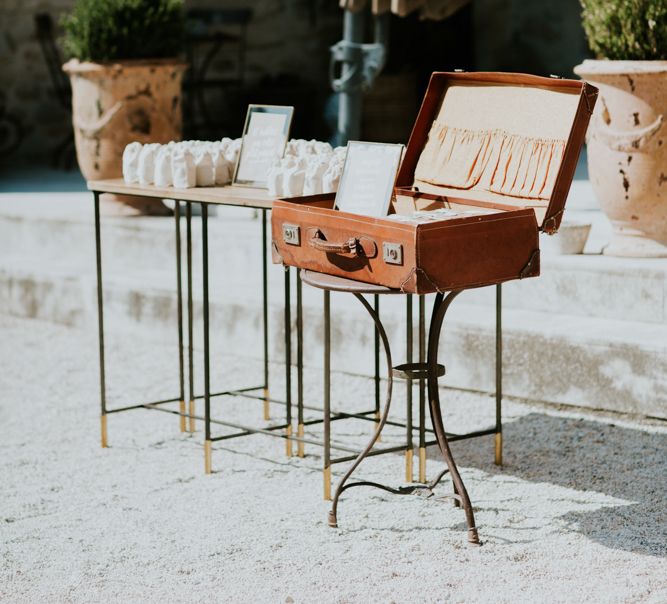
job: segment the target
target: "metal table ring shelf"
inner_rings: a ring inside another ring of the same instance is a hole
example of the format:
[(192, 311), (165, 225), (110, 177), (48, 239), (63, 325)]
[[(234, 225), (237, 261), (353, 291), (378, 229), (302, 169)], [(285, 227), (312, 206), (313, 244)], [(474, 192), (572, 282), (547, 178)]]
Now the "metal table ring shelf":
[[(372, 318), (384, 349), (387, 368), (387, 383), (384, 406), (375, 431), (366, 446), (356, 457), (335, 488), (327, 523), (332, 527), (338, 527), (337, 513), (340, 497), (347, 490), (353, 487), (368, 486), (382, 489), (393, 494), (410, 494), (422, 489), (432, 490), (448, 472), (452, 478), (455, 502), (464, 510), (468, 533), (468, 541), (473, 544), (480, 544), (471, 502), (453, 457), (443, 423), (438, 388), (438, 377), (444, 375), (445, 367), (437, 363), (438, 345), (445, 315), (452, 301), (463, 290), (454, 290), (445, 295), (440, 292), (436, 295), (429, 327), (426, 362), (415, 363), (411, 362), (394, 367), (388, 338), (376, 308), (368, 302), (365, 295), (396, 295), (404, 293), (399, 290), (310, 271), (301, 270), (301, 278), (304, 283), (323, 290), (325, 297), (325, 348), (324, 371), (325, 390), (324, 394), (325, 470), (332, 462), (328, 452), (329, 428), (330, 379), (327, 374), (330, 370), (330, 324), (328, 314), (330, 292), (346, 292), (354, 295)], [(447, 467), (428, 484), (413, 484), (397, 488), (366, 480), (350, 482), (351, 476), (367, 456), (379, 453), (373, 450), (388, 419), (392, 397), (393, 381), (395, 377), (407, 379), (426, 379), (430, 414), (436, 441)], [(459, 436), (463, 438), (495, 433), (496, 428)]]

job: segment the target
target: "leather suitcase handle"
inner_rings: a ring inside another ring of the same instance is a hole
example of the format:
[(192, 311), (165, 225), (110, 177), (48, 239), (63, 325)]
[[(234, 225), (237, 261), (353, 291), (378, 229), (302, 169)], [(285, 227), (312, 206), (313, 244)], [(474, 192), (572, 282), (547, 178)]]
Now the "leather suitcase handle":
[(331, 253), (351, 253), (358, 256), (358, 241), (354, 238), (349, 238), (346, 242), (336, 243), (326, 241), (320, 238), (320, 233), (318, 230), (313, 237), (309, 241), (310, 246), (320, 251)]
[(326, 253), (345, 254), (350, 254), (357, 257), (364, 256), (370, 258), (375, 256), (377, 252), (377, 247), (374, 241), (365, 236), (359, 237), (350, 237), (347, 241), (341, 242), (330, 242), (325, 240), (322, 233), (318, 228), (312, 232), (312, 236), (308, 239), (309, 245), (315, 249)]

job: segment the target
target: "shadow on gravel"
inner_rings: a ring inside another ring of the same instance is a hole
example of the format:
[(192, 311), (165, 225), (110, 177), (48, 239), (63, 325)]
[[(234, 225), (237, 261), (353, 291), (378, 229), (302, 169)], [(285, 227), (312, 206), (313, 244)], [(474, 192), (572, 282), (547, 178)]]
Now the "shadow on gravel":
[(464, 467), (476, 467), (491, 474), (502, 473), (533, 482), (546, 482), (581, 491), (593, 491), (630, 502), (626, 505), (604, 507), (591, 512), (570, 512), (561, 516), (572, 528), (606, 547), (659, 557), (667, 557), (667, 435), (653, 433), (581, 419), (562, 418), (533, 413), (504, 425), (505, 465), (501, 470), (493, 464), (493, 442), (491, 438), (477, 439), (453, 443), (452, 448), (458, 464)]

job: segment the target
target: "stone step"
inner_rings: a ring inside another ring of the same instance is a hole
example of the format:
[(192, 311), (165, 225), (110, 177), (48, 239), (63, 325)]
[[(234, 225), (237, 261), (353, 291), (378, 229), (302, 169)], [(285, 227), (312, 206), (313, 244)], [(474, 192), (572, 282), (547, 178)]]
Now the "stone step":
[[(667, 259), (622, 259), (593, 254), (574, 256), (559, 256), (542, 253), (542, 274), (540, 278), (508, 283), (503, 287), (503, 304), (508, 308), (661, 324), (667, 323)], [(0, 254), (30, 258), (34, 262), (86, 272), (94, 270), (92, 205), (89, 193), (53, 194), (47, 201), (27, 194), (5, 194), (0, 199)], [(223, 288), (223, 295), (241, 300), (261, 286), (261, 223), (257, 211), (220, 207), (217, 217), (210, 220), (209, 232), (212, 287), (216, 287), (216, 275), (234, 286)], [(169, 218), (123, 218), (103, 217), (103, 260), (106, 274), (116, 272), (129, 275), (163, 272), (174, 275), (174, 220)], [(495, 298), (492, 288), (466, 292), (465, 303), (493, 307)], [(196, 280), (200, 280), (200, 224), (198, 218), (193, 218), (193, 258)], [(572, 215), (584, 215), (595, 224), (593, 231), (604, 231), (604, 219), (599, 212), (579, 212)], [(270, 270), (271, 289), (280, 288), (282, 279), (280, 270)], [(185, 223), (183, 219), (182, 227), (184, 247)], [(592, 236), (594, 250), (597, 244)]]
[[(547, 312), (506, 309), (503, 314), (503, 342), (504, 390), (507, 395), (526, 399), (667, 418), (667, 326)], [(61, 272), (38, 273), (16, 260), (10, 270), (0, 271), (0, 308), (12, 314), (96, 328), (95, 282), (91, 275), (72, 276)], [(441, 361), (448, 367), (444, 383), (452, 387), (483, 392), (494, 392), (495, 316), (489, 307), (462, 304), (465, 292), (452, 304), (441, 343)], [(123, 329), (130, 333), (147, 333), (161, 341), (176, 339), (176, 303), (173, 287), (160, 284), (154, 273), (152, 279), (107, 278), (105, 285), (105, 317), (107, 329)], [(351, 295), (332, 294), (332, 367), (337, 371), (369, 375), (373, 372), (372, 355), (373, 330), (370, 318)], [(261, 358), (261, 299), (243, 300), (213, 296), (211, 308), (212, 347), (219, 353)], [(304, 287), (304, 336), (305, 364), (310, 367), (322, 366), (322, 292)], [(391, 341), (395, 364), (405, 361), (405, 309), (403, 299), (387, 298), (381, 301), (381, 313)], [(273, 300), (270, 310), (270, 342), (272, 359), (283, 359), (283, 309), (281, 300)], [(201, 303), (197, 290), (195, 309), (195, 345), (201, 351)]]

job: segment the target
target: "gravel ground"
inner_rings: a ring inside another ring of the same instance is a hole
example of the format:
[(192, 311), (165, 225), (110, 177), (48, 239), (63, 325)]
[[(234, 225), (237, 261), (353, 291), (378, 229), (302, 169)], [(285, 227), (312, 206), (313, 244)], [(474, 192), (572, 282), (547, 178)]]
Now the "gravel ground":
[[(306, 459), (285, 458), (283, 441), (258, 435), (217, 444), (213, 453), (214, 475), (203, 475), (202, 433), (182, 435), (176, 417), (143, 409), (109, 417), (110, 449), (99, 448), (96, 332), (0, 316), (0, 451), (0, 544), (0, 600), (12, 602), (500, 602), (667, 602), (667, 427), (661, 423), (556, 410), (515, 402), (506, 403), (505, 467), (493, 466), (491, 437), (452, 444), (475, 508), (483, 547), (467, 546), (462, 512), (440, 496), (451, 491), (445, 480), (434, 497), (395, 497), (376, 490), (360, 489), (346, 493), (339, 508), (339, 530), (326, 527), (327, 503), (322, 500), (320, 449), (308, 445)], [(132, 403), (138, 397), (173, 397), (175, 364), (169, 343), (136, 333), (108, 336), (110, 404)], [(448, 390), (447, 424), (461, 430), (491, 420), (492, 400)], [(359, 409), (372, 392), (372, 383), (336, 374), (334, 381), (335, 406)], [(367, 460), (360, 475), (399, 484), (403, 473), (403, 457), (388, 455)], [(215, 402), (215, 415), (261, 424), (259, 406), (246, 398)], [(259, 364), (216, 355), (214, 366), (229, 369), (241, 385), (251, 383), (261, 371)], [(368, 435), (369, 425), (356, 420), (333, 423), (335, 440), (359, 446)], [(318, 401), (320, 375), (307, 372), (307, 400)], [(280, 391), (281, 370), (272, 366), (273, 393)], [(428, 471), (432, 476), (442, 464), (431, 451)], [(400, 433), (389, 432), (383, 442), (400, 442)], [(214, 387), (228, 386), (215, 371)]]

